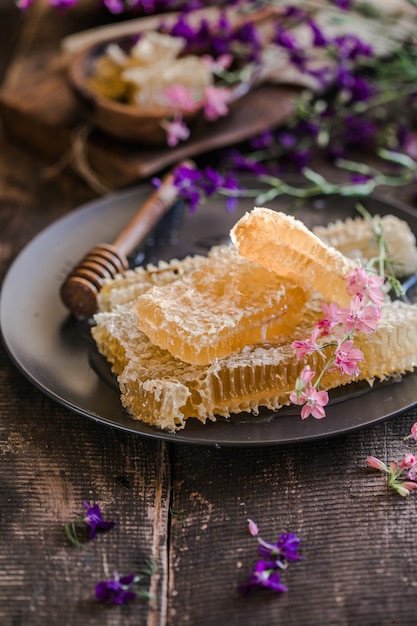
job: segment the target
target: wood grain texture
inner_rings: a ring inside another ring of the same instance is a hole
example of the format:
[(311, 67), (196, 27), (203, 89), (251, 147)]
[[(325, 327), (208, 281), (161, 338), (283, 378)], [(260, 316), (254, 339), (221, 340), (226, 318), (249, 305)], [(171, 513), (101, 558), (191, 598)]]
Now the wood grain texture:
[[(0, 621), (2, 625), (99, 623), (113, 625), (118, 623), (156, 625), (165, 623), (167, 575), (167, 544), (170, 489), (170, 468), (166, 446), (105, 428), (71, 413), (48, 399), (25, 380), (1, 348), (0, 357), (0, 459), (2, 470), (0, 480), (0, 514), (2, 529), (0, 540)], [(0, 153), (0, 274), (2, 278), (16, 255), (34, 235), (63, 214), (91, 198), (91, 190), (82, 185), (74, 186), (74, 177), (68, 174), (52, 181), (42, 179), (43, 168), (21, 152), (2, 142)], [(154, 604), (140, 604), (109, 611), (97, 604), (94, 598), (94, 583), (112, 576), (115, 569), (124, 574), (143, 566), (146, 560), (155, 560), (158, 569), (150, 587), (156, 599)], [(116, 519), (116, 527), (111, 533), (103, 534), (80, 550), (71, 546), (64, 534), (64, 525), (84, 510), (81, 501), (100, 502), (105, 516)]]
[[(0, 624), (68, 624), (87, 623), (117, 624), (123, 615), (124, 624), (156, 625), (165, 623), (164, 613), (167, 579), (167, 555), (166, 546), (169, 493), (169, 466), (164, 445), (142, 441), (138, 438), (104, 428), (65, 411), (41, 395), (12, 370), (7, 377), (2, 376), (2, 417), (7, 411), (8, 423), (2, 422), (0, 449), (2, 464), (0, 503), (2, 529), (0, 557)], [(94, 600), (94, 585), (100, 580), (112, 578), (115, 570), (123, 574), (139, 570), (149, 559), (157, 564), (157, 575), (144, 586), (155, 594), (155, 602), (139, 607), (134, 604), (109, 612)], [(84, 510), (82, 500), (100, 503), (105, 517), (115, 519), (116, 525), (112, 532), (103, 533), (80, 549), (73, 547), (64, 535), (64, 525)]]
[(23, 82), (13, 82), (5, 85), (0, 93), (0, 113), (6, 132), (12, 139), (42, 158), (54, 161), (66, 155), (72, 155), (72, 165), (82, 176), (86, 169), (79, 168), (79, 160), (75, 155), (80, 145), (91, 170), (112, 189), (118, 189), (147, 177), (185, 158), (197, 156), (218, 148), (245, 140), (270, 128), (276, 127), (291, 115), (300, 92), (296, 87), (264, 85), (248, 93), (226, 118), (222, 118), (213, 123), (206, 122), (202, 119), (194, 123), (191, 139), (174, 148), (163, 146), (148, 146), (137, 141), (128, 144), (94, 128), (79, 108), (66, 78), (65, 62), (55, 56), (40, 54), (25, 60), (21, 69), (27, 79)]
[[(364, 624), (371, 626), (414, 625), (415, 621), (414, 603), (417, 597), (415, 570), (416, 549), (412, 524), (416, 511), (416, 498), (401, 498), (388, 491), (384, 477), (366, 467), (365, 457), (372, 454), (388, 462), (415, 446), (401, 442), (417, 415), (415, 410), (405, 416), (353, 434), (322, 442), (260, 449), (238, 450), (203, 450), (195, 454), (185, 447), (176, 447), (173, 471), (173, 509), (178, 513), (171, 526), (169, 624), (238, 624), (315, 626), (322, 624), (345, 626)], [(302, 562), (291, 565), (281, 576), (290, 592), (280, 596), (261, 592), (242, 599), (236, 592), (236, 585), (242, 583), (256, 560), (257, 542), (247, 531), (248, 517), (258, 522), (261, 536), (268, 541), (277, 541), (281, 532), (294, 532), (301, 537)]]
[[(82, 106), (71, 88), (68, 78), (68, 67), (71, 57), (60, 50), (60, 43), (71, 27), (76, 28), (77, 18), (59, 23), (59, 28), (50, 32), (51, 21), (50, 11), (37, 9), (33, 19), (26, 24), (19, 41), (18, 55), (8, 72), (0, 94), (0, 114), (6, 133), (10, 138), (38, 156), (51, 162), (64, 159), (86, 180), (98, 179), (110, 190), (118, 189), (150, 176), (187, 157), (195, 157), (220, 147), (234, 144), (279, 125), (292, 114), (301, 92), (300, 88), (287, 85), (263, 84), (242, 97), (238, 106), (232, 106), (228, 116), (210, 124), (201, 118), (194, 123), (191, 138), (172, 149), (163, 145), (150, 146), (138, 141), (127, 143), (95, 128), (91, 115), (90, 107)], [(87, 13), (84, 19), (84, 30), (90, 18)], [(148, 29), (148, 20), (154, 21), (152, 17), (143, 20)], [(114, 128), (114, 119), (109, 125)]]
[[(66, 410), (42, 394), (19, 373), (1, 347), (0, 356), (0, 626), (215, 626), (416, 626), (417, 581), (415, 564), (417, 556), (416, 497), (402, 498), (388, 490), (384, 477), (366, 467), (365, 460), (370, 453), (388, 462), (408, 451), (416, 452), (417, 442), (403, 440), (417, 418), (417, 410), (358, 432), (319, 442), (262, 448), (226, 449), (168, 445), (105, 427)], [(68, 170), (49, 176), (43, 163), (1, 136), (0, 141), (0, 280), (20, 250), (47, 225), (95, 196), (91, 189)], [(257, 521), (262, 538), (275, 541), (282, 531), (293, 531), (301, 537), (302, 562), (291, 565), (281, 576), (290, 591), (282, 596), (263, 592), (242, 599), (235, 591), (255, 562), (257, 542), (247, 531), (247, 518)], [(151, 557), (157, 562), (157, 574), (152, 580), (153, 604), (139, 599), (123, 607), (100, 605), (94, 599), (94, 584), (117, 570), (123, 574), (142, 566)], [(81, 500), (100, 503), (105, 517), (116, 519), (116, 527), (78, 550), (65, 538), (64, 527), (82, 507)], [(15, 54), (18, 61), (59, 38), (59, 34), (35, 14), (32, 22), (24, 24)], [(396, 196), (412, 202), (416, 185), (396, 191)], [(15, 66), (14, 80), (21, 80), (20, 67)]]

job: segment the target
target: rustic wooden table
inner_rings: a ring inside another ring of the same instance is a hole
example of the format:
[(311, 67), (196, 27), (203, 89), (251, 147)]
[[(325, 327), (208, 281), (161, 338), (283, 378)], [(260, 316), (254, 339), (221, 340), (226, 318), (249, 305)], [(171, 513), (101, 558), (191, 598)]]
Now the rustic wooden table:
[[(364, 459), (371, 454), (388, 461), (398, 457), (407, 449), (416, 452), (416, 443), (402, 441), (417, 418), (417, 409), (369, 428), (327, 440), (261, 448), (220, 448), (170, 444), (112, 429), (73, 413), (52, 401), (27, 381), (1, 349), (0, 438), (1, 469), (0, 482), (0, 622), (2, 626), (89, 625), (207, 626), (211, 625), (378, 626), (414, 626), (416, 622), (417, 579), (416, 570), (417, 548), (416, 495), (404, 499), (387, 489), (385, 478), (367, 469)], [(68, 169), (54, 177), (45, 177), (45, 161), (16, 143), (5, 131), (0, 139), (0, 269), (2, 279), (19, 251), (44, 227), (97, 195)], [(81, 11), (57, 25), (46, 14), (35, 10), (23, 21), (10, 4), (0, 5), (0, 73), (11, 83), (26, 79), (21, 62), (39, 51), (54, 49), (62, 35), (91, 24)], [(283, 579), (290, 589), (286, 594), (258, 593), (242, 599), (235, 590), (256, 560), (256, 542), (247, 532), (247, 518), (256, 520), (265, 539), (276, 540), (282, 531), (292, 531), (300, 537), (303, 560), (284, 572)], [(138, 599), (122, 607), (102, 605), (94, 599), (94, 583), (112, 576), (115, 569), (123, 575), (143, 566), (146, 560), (154, 560), (158, 568), (149, 585), (154, 601)], [(81, 501), (98, 502), (107, 516), (116, 520), (116, 527), (79, 550), (71, 545), (64, 534), (64, 525), (83, 509)], [(400, 190), (404, 200), (410, 199), (409, 190)]]

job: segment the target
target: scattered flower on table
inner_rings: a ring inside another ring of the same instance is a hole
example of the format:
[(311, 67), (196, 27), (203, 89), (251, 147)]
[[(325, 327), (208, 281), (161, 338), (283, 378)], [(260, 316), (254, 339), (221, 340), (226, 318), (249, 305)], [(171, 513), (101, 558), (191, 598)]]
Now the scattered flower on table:
[[(295, 114), (279, 128), (268, 131), (270, 139), (267, 149), (262, 148), (256, 137), (232, 150), (221, 151), (218, 156), (219, 170), (235, 176), (238, 171), (256, 171), (269, 186), (268, 199), (287, 193), (296, 197), (309, 197), (322, 194), (368, 195), (379, 185), (397, 186), (415, 182), (417, 174), (417, 144), (414, 123), (417, 106), (417, 48), (412, 27), (403, 39), (385, 38), (391, 45), (384, 54), (378, 48), (377, 24), (381, 21), (383, 31), (387, 20), (384, 3), (372, 3), (372, 13), (363, 16), (363, 3), (350, 0), (335, 0), (330, 10), (340, 11), (340, 23), (348, 26), (339, 33), (327, 29), (320, 19), (315, 5), (307, 2), (300, 7), (289, 3), (280, 5), (279, 19), (268, 43), (279, 55), (284, 54), (287, 64), (304, 79), (311, 79), (313, 87), (306, 88), (298, 100)], [(161, 14), (161, 31), (174, 37), (181, 37), (186, 43), (186, 50), (199, 50), (215, 79), (215, 88), (229, 89), (240, 83), (247, 84), (267, 62), (264, 57), (265, 44), (256, 20), (243, 20), (243, 25), (238, 29), (225, 10), (238, 4), (248, 16), (257, 11), (268, 10), (270, 3), (251, 0), (232, 2), (200, 0), (103, 0), (102, 5), (113, 14), (147, 15), (168, 10), (177, 12), (177, 18), (168, 25)], [(330, 160), (337, 166), (352, 174), (349, 183), (332, 183), (324, 178), (302, 188), (284, 183), (282, 175), (294, 170), (306, 176), (306, 182), (312, 180), (310, 167), (317, 156)], [(171, 148), (188, 139), (184, 119), (166, 120), (167, 142)], [(218, 21), (210, 25), (206, 19), (195, 19), (195, 10), (214, 5), (220, 7)], [(222, 102), (217, 96), (214, 101), (212, 93), (206, 103), (209, 113), (224, 114), (228, 105), (227, 98)], [(65, 19), (65, 11), (80, 0), (48, 0), (58, 11), (57, 19)], [(181, 85), (175, 85), (171, 95), (179, 106), (190, 107), (189, 94), (180, 93)], [(369, 167), (357, 160), (358, 150), (377, 157), (376, 165)], [(370, 29), (375, 21), (376, 42), (371, 35), (362, 38), (360, 24), (363, 18)], [(36, 0), (15, 0), (21, 10), (28, 10)], [(198, 199), (192, 198), (193, 210), (204, 197), (201, 192)], [(412, 7), (417, 2), (410, 0), (410, 25), (413, 25)], [(258, 190), (256, 205), (261, 206), (262, 191)], [(229, 196), (229, 191), (219, 188), (219, 194)], [(299, 33), (308, 31), (310, 36), (300, 37)], [(400, 15), (406, 33), (408, 25)], [(352, 17), (352, 33), (348, 28)]]
[(279, 592), (287, 592), (288, 588), (282, 583), (279, 571), (274, 562), (270, 562), (259, 560), (250, 572), (248, 580), (239, 586), (239, 592), (244, 596), (257, 589), (264, 588)]
[(298, 551), (300, 544), (300, 540), (298, 536), (291, 532), (287, 533), (282, 533), (276, 543), (269, 543), (260, 538), (258, 540), (260, 545), (258, 551), (259, 555), (263, 557), (274, 561), (279, 567), (284, 568), (287, 566), (286, 562), (295, 562), (301, 560), (301, 557)]
[(142, 583), (148, 584), (150, 577), (156, 573), (156, 566), (152, 563), (147, 566), (138, 572), (132, 572), (126, 575), (122, 576), (116, 571), (113, 578), (101, 581), (95, 585), (95, 597), (100, 602), (109, 602), (118, 605), (123, 605), (137, 598), (138, 597), (149, 600), (153, 598), (152, 594), (145, 588), (138, 585)]
[(402, 496), (409, 496), (410, 492), (417, 489), (417, 458), (411, 453), (405, 453), (400, 462), (394, 460), (388, 465), (379, 459), (373, 456), (368, 456), (366, 462), (368, 466), (381, 472), (387, 475), (387, 485)]
[(97, 504), (90, 505), (90, 504), (84, 501), (82, 503), (87, 509), (84, 519), (85, 524), (90, 528), (90, 539), (94, 539), (96, 535), (96, 530), (101, 530), (105, 531), (110, 529), (114, 527), (115, 523), (113, 520), (107, 521), (103, 519), (101, 511), (99, 505)]
[(411, 439), (417, 440), (417, 422), (416, 422), (412, 425), (410, 435), (409, 434), (408, 438), (413, 438)]
[(109, 601), (119, 605), (125, 604), (130, 601), (136, 598), (136, 593), (131, 588), (139, 579), (136, 574), (132, 573), (122, 577), (116, 572), (113, 579), (99, 582), (95, 588), (96, 599), (101, 602)]
[(83, 543), (79, 540), (77, 529), (88, 530), (89, 534), (88, 538), (91, 540), (95, 539), (97, 531), (107, 531), (111, 529), (115, 526), (115, 520), (104, 520), (102, 514), (99, 504), (94, 504), (90, 505), (87, 501), (81, 501), (86, 510), (85, 514), (77, 514), (76, 519), (65, 526), (65, 533), (70, 542), (77, 547), (82, 547)]
[(95, 587), (95, 593), (96, 599), (100, 602), (110, 602), (114, 604), (126, 604), (137, 598), (141, 598), (146, 600), (150, 600), (154, 597), (145, 587), (139, 587), (140, 583), (148, 583), (150, 577), (154, 575), (156, 571), (155, 565), (151, 565), (138, 572), (132, 572), (124, 576), (120, 576), (118, 572), (115, 572), (113, 578), (100, 581)]
[(249, 519), (248, 520), (248, 529), (250, 534), (255, 537), (256, 536), (258, 535), (259, 531), (257, 524), (253, 520)]
[[(388, 465), (384, 462), (376, 457), (371, 455), (366, 458), (366, 462), (369, 467), (387, 475), (387, 485), (402, 496), (406, 497), (413, 491), (417, 489), (417, 455), (411, 452), (405, 452), (400, 461), (394, 460)], [(409, 435), (405, 437), (405, 440), (412, 439), (417, 442), (417, 421), (411, 427)]]
[(258, 525), (253, 520), (248, 519), (248, 530), (252, 537), (257, 537), (258, 545), (258, 555), (260, 558), (249, 572), (247, 580), (238, 586), (238, 591), (242, 596), (246, 596), (255, 590), (264, 589), (268, 589), (277, 592), (287, 592), (288, 588), (281, 580), (281, 572), (287, 568), (289, 563), (300, 561), (302, 558), (298, 551), (300, 544), (300, 540), (298, 536), (292, 533), (282, 533), (276, 543), (271, 543), (264, 540), (258, 536), (259, 532)]

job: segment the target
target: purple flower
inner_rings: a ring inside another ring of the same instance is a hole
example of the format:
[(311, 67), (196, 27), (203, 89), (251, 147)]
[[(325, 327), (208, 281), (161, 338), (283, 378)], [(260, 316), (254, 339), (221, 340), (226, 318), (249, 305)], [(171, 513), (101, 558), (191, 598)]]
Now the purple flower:
[(236, 171), (245, 172), (250, 172), (259, 175), (263, 175), (267, 173), (267, 167), (261, 163), (253, 159), (249, 156), (244, 155), (236, 150), (232, 150), (228, 152), (227, 157), (230, 163), (232, 168)]
[(279, 134), (277, 138), (281, 146), (282, 146), (287, 149), (295, 148), (293, 147), (297, 144), (297, 140), (294, 134), (284, 131), (280, 133)]
[(356, 60), (359, 56), (370, 57), (372, 56), (372, 47), (364, 42), (358, 37), (352, 34), (346, 34), (334, 38), (333, 43), (336, 44), (338, 57), (340, 59)]
[(372, 178), (372, 176), (368, 174), (359, 173), (355, 173), (350, 176), (350, 180), (352, 183), (360, 185), (369, 182)]
[(300, 543), (299, 537), (292, 533), (282, 533), (277, 543), (268, 543), (261, 539), (257, 539), (260, 543), (258, 552), (261, 557), (274, 560), (274, 562), (281, 562), (282, 560), (290, 562), (300, 561), (302, 557), (298, 554), (298, 550)]
[(299, 136), (303, 136), (310, 135), (313, 137), (317, 137), (320, 131), (319, 125), (315, 122), (307, 119), (307, 120), (302, 119), (297, 125), (297, 132)]
[(289, 6), (284, 8), (284, 13), (285, 17), (291, 18), (302, 19), (306, 16), (306, 12), (303, 10), (297, 7), (293, 6)]
[(212, 196), (216, 194), (226, 196), (226, 209), (230, 212), (234, 211), (237, 207), (240, 188), (236, 178), (229, 176), (224, 176), (212, 168), (206, 167), (203, 171), (203, 177), (201, 181), (201, 188), (203, 192), (208, 197)]
[[(202, 197), (210, 197), (216, 194), (226, 196), (226, 207), (228, 211), (233, 211), (236, 207), (238, 200), (240, 188), (236, 178), (229, 176), (224, 176), (211, 167), (207, 167), (202, 171), (182, 165), (176, 171), (174, 183), (178, 190), (179, 194), (189, 206), (191, 211), (195, 211)], [(157, 187), (160, 183), (159, 179), (154, 179), (153, 182)]]
[(350, 88), (351, 96), (351, 102), (362, 102), (367, 100), (376, 93), (376, 88), (363, 78), (359, 76), (355, 76), (352, 84)]
[(347, 115), (344, 119), (344, 133), (345, 141), (348, 145), (352, 145), (368, 149), (372, 147), (377, 130), (377, 125), (370, 120), (352, 115)]
[(198, 181), (201, 179), (202, 175), (196, 168), (185, 165), (180, 165), (176, 170), (175, 175), (175, 179), (174, 184), (180, 189), (184, 189), (188, 187), (192, 187)]
[(84, 519), (84, 523), (90, 528), (90, 540), (95, 538), (97, 529), (105, 531), (113, 528), (115, 524), (114, 520), (107, 521), (103, 520), (100, 508), (98, 504), (91, 505), (84, 501), (82, 503), (87, 509)]
[(312, 156), (310, 149), (305, 148), (301, 149), (301, 148), (291, 152), (289, 155), (291, 161), (296, 171), (300, 172), (307, 167), (311, 160)]
[(34, 2), (36, 0), (17, 0), (17, 4), (16, 2), (18, 8), (23, 11), (27, 10)]
[(177, 187), (179, 194), (189, 206), (189, 207), (192, 212), (196, 210), (201, 199), (201, 190), (198, 185), (198, 184), (202, 177), (202, 173), (194, 168), (182, 165), (176, 170), (174, 184)]
[(343, 65), (339, 65), (335, 79), (336, 84), (341, 88), (347, 90), (350, 94), (349, 104), (356, 102), (362, 102), (367, 100), (376, 93), (376, 88), (363, 78), (354, 74), (352, 71)]
[(224, 178), (219, 172), (210, 167), (206, 167), (203, 171), (203, 178), (201, 181), (201, 187), (202, 189), (208, 197), (213, 196), (216, 192), (218, 188), (222, 186)]
[(263, 560), (259, 560), (256, 564), (254, 568), (250, 571), (248, 580), (239, 586), (238, 591), (244, 596), (255, 590), (264, 588), (279, 592), (284, 592), (288, 591), (287, 587), (282, 584), (279, 573), (276, 568), (275, 563)]
[(103, 3), (106, 8), (112, 13), (116, 15), (124, 12), (125, 8), (123, 1), (124, 0), (103, 0)]
[(236, 41), (245, 45), (248, 51), (248, 60), (254, 61), (259, 59), (260, 52), (262, 48), (262, 43), (260, 35), (258, 31), (254, 25), (249, 22), (245, 24), (235, 33), (234, 38)]
[(297, 41), (295, 37), (292, 33), (285, 29), (280, 25), (278, 25), (275, 38), (275, 43), (284, 48), (293, 52), (299, 50)]
[(77, 529), (83, 529), (83, 537), (85, 540), (85, 531), (89, 529), (89, 539), (91, 540), (95, 538), (97, 530), (105, 531), (114, 527), (115, 523), (113, 520), (105, 521), (102, 516), (100, 508), (98, 504), (91, 505), (83, 500), (82, 504), (87, 508), (85, 515), (77, 514), (76, 519), (65, 526), (65, 533), (70, 542), (77, 547), (82, 547), (83, 545), (78, 536)]
[(273, 133), (269, 130), (268, 130), (250, 139), (249, 143), (251, 148), (256, 150), (269, 147), (274, 144), (274, 138)]
[(314, 20), (310, 19), (307, 22), (312, 32), (313, 36), (313, 46), (318, 47), (322, 47), (328, 45), (328, 40), (322, 31), (319, 27)]
[(121, 577), (120, 578), (116, 571), (114, 578), (109, 580), (99, 582), (95, 588), (96, 599), (101, 602), (109, 601), (119, 605), (125, 604), (136, 598), (136, 593), (129, 588), (140, 579), (134, 573)]
[(49, 0), (49, 4), (58, 11), (63, 11), (68, 8), (72, 7), (75, 3), (76, 4), (77, 0)]
[(350, 9), (351, 8), (352, 0), (335, 0), (335, 5), (339, 8), (346, 11)]
[(197, 35), (196, 31), (189, 23), (186, 16), (180, 15), (176, 21), (171, 31), (170, 35), (177, 37), (182, 37), (188, 42), (193, 41)]
[(211, 44), (215, 53), (215, 56), (219, 56), (230, 52), (230, 43), (232, 28), (231, 24), (226, 15), (222, 14), (219, 19), (217, 24), (216, 31), (216, 35), (212, 34)]

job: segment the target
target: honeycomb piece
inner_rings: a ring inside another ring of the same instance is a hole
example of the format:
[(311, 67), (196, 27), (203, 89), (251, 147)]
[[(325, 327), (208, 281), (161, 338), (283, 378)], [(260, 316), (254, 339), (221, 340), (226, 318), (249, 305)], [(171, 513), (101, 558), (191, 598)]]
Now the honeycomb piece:
[(319, 291), (326, 300), (335, 302), (340, 306), (349, 306), (350, 298), (347, 292), (344, 278), (358, 263), (342, 255), (339, 251), (326, 245), (306, 227), (303, 223), (291, 216), (265, 208), (256, 208), (244, 216), (236, 223), (231, 232), (231, 238), (241, 255), (288, 279), (307, 285)]
[(188, 363), (204, 365), (243, 349), (247, 345), (257, 344), (290, 333), (302, 315), (307, 293), (302, 287), (240, 256), (233, 246), (220, 246), (212, 249), (207, 260), (196, 270), (171, 284), (153, 288), (137, 298), (134, 307), (138, 320), (138, 328), (147, 335), (154, 344), (169, 351), (174, 356)]
[[(127, 305), (117, 307), (114, 312), (98, 313), (93, 334), (99, 349), (111, 361), (118, 376), (122, 403), (133, 418), (163, 429), (174, 431), (184, 428), (188, 419), (195, 418), (204, 423), (208, 420), (215, 421), (217, 416), (228, 417), (232, 414), (247, 411), (257, 412), (261, 406), (275, 411), (288, 402), (288, 395), (303, 367), (308, 364), (314, 369), (319, 358), (319, 368), (323, 363), (322, 357), (316, 352), (297, 362), (291, 342), (308, 336), (317, 320), (321, 318), (321, 299), (316, 297), (308, 302), (303, 319), (290, 336), (279, 343), (247, 347), (239, 353), (205, 366), (192, 365), (175, 358), (167, 351), (156, 346), (132, 324), (134, 314)], [(364, 352), (365, 361), (359, 363), (360, 373), (358, 380), (367, 380), (371, 385), (374, 379), (384, 379), (395, 374), (411, 371), (417, 364), (417, 307), (399, 302), (383, 304), (381, 321), (376, 332), (370, 335), (357, 335), (354, 345)], [(328, 371), (322, 379), (322, 388), (329, 389), (351, 382), (352, 378)]]
[[(313, 231), (326, 245), (334, 247), (347, 257), (360, 260), (364, 266), (368, 261), (379, 256), (380, 251), (378, 242), (371, 224), (358, 216), (354, 218), (349, 218), (343, 221), (339, 220), (326, 226), (315, 227)], [(376, 214), (373, 218), (376, 231), (382, 234), (387, 250), (389, 262), (392, 270), (397, 277), (409, 276), (417, 271), (417, 254), (416, 239), (407, 222), (392, 215), (380, 216)]]
[(98, 311), (108, 311), (113, 310), (116, 306), (128, 302), (132, 303), (138, 296), (146, 292), (152, 287), (171, 283), (201, 266), (206, 261), (206, 257), (199, 255), (194, 256), (189, 256), (181, 260), (174, 259), (168, 262), (161, 261), (156, 265), (150, 264), (145, 267), (140, 266), (132, 270), (128, 270), (123, 273), (105, 281), (103, 286), (98, 296)]

